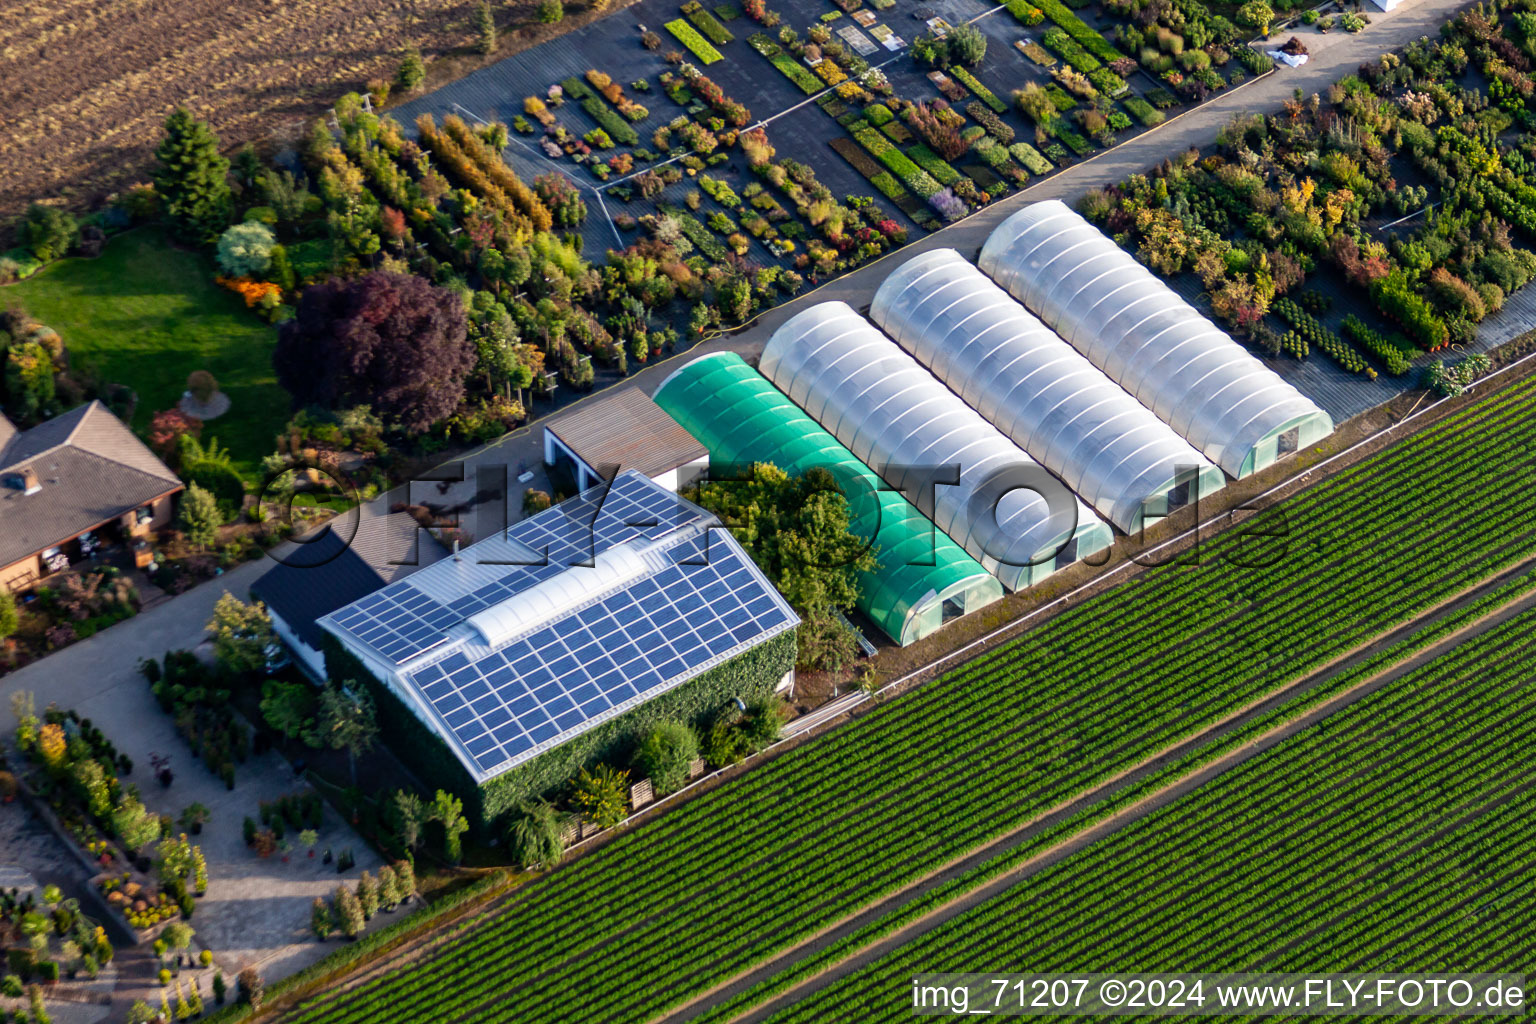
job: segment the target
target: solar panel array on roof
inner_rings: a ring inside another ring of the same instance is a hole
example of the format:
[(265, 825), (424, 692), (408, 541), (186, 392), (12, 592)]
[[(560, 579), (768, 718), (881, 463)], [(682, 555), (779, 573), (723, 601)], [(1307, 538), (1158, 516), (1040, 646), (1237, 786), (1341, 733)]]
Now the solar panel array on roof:
[(400, 664), (447, 640), (445, 631), (460, 621), (461, 617), (410, 586), (402, 584), (371, 594), (334, 613), (333, 620), (393, 663)]
[[(626, 471), (607, 489), (596, 487), (328, 616), (321, 623), (380, 668), (387, 665), (388, 683), (449, 740), (471, 773), (482, 781), (631, 708), (797, 624), (793, 611), (713, 516), (633, 471)], [(562, 573), (595, 573), (594, 559), (622, 548), (626, 563), (644, 562), (644, 571), (623, 573), (562, 607), (551, 605), (549, 617), (530, 623), (493, 645), (467, 619)]]
[(726, 657), (744, 645), (794, 624), (791, 611), (768, 590), (741, 550), (715, 537), (706, 558), (705, 545), (712, 535), (700, 531), (668, 551), (675, 563), (574, 613), (524, 635), (493, 652), (470, 645), (407, 675), (484, 772), (546, 749), (590, 721), (627, 710), (677, 680)]

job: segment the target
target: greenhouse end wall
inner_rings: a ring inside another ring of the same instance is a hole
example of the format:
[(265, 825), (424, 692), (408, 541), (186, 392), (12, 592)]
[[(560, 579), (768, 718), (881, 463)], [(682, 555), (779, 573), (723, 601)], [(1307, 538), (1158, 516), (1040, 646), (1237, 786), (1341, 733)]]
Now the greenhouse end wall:
[(913, 257), (886, 278), (874, 299), (868, 316), (905, 350), (1013, 442), (1055, 474), (1103, 516), (1128, 533), (1138, 532), (1149, 518), (1166, 516), (1170, 506), (1213, 495), (1226, 484), (1222, 471), (954, 249), (936, 249)]
[(1098, 229), (1058, 200), (1047, 200), (1022, 208), (993, 230), (983, 248), (977, 265), (1087, 358), (1233, 478), (1249, 474), (1264, 460), (1256, 448), (1288, 424), (1304, 424), (1298, 432), (1316, 440), (1334, 430), (1328, 415), (1200, 313)]
[[(1059, 568), (1110, 545), (1113, 532), (1071, 491), (861, 315), (843, 302), (825, 302), (798, 313), (778, 328), (765, 346), (761, 362), (763, 374), (866, 464), (875, 468), (890, 486), (913, 496), (916, 506), (1012, 591), (1032, 585)], [(946, 469), (959, 474), (942, 481), (932, 474)]]

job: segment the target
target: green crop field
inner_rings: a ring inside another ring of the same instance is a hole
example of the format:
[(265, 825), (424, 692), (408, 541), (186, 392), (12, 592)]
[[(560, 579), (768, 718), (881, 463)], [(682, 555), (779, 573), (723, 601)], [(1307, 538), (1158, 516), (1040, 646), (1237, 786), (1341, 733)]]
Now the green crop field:
[(1536, 472), (1528, 453), (1536, 438), (1536, 381), (1527, 381), (1474, 405), (1251, 521), (1244, 534), (1228, 533), (1201, 547), (1201, 565), (1159, 568), (1066, 612), (937, 681), (671, 812), (513, 894), (447, 933), (427, 955), (349, 991), (334, 985), (281, 1017), (295, 1024), (338, 1024), (382, 1019), (494, 1022), (634, 1022), (672, 1007), (926, 872), (1037, 815), (1415, 617), (1437, 603), (1536, 554)]
[(1055, 864), (773, 1017), (775, 1024), (833, 1020), (894, 1021), (911, 1019), (911, 979), (915, 973), (956, 971), (1299, 972), (1332, 970), (1521, 972), (1536, 952), (1536, 932), (1523, 920), (1536, 892), (1529, 866), (1536, 851), (1536, 767), (1526, 755), (1536, 737), (1536, 612), (1528, 611), (1439, 657), (1086, 850)]
[(73, 362), (94, 368), (105, 380), (133, 388), (139, 397), (132, 426), (142, 432), (155, 412), (176, 406), (191, 371), (202, 369), (212, 372), (231, 401), (230, 412), (206, 425), (202, 439), (214, 438), (229, 449), (238, 471), (250, 481), (259, 478), (261, 458), (270, 453), (290, 413), (290, 398), (278, 385), (271, 362), (276, 333), (237, 296), (213, 282), (216, 269), (206, 255), (174, 246), (155, 228), (140, 228), (112, 238), (98, 259), (65, 258), (21, 282), (0, 289), (0, 302), (17, 304), (62, 335)]

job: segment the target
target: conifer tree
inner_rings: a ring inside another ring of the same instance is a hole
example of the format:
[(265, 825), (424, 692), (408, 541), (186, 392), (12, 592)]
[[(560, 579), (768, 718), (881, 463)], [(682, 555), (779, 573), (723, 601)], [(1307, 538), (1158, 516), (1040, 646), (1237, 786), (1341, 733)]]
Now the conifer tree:
[(397, 73), (396, 83), (402, 92), (412, 92), (420, 86), (425, 78), (425, 69), (423, 60), (419, 50), (413, 46), (405, 51), (401, 64)]
[(378, 877), (379, 889), (379, 901), (382, 907), (387, 910), (393, 910), (401, 901), (398, 878), (393, 868), (387, 864), (380, 868)]
[(476, 11), (476, 29), (478, 36), (478, 45), (480, 52), (487, 55), (493, 52), (496, 46), (497, 32), (493, 14), (489, 3), (484, 0), (478, 4)]
[(337, 887), (333, 899), (336, 920), (344, 934), (351, 939), (355, 939), (364, 930), (365, 920), (360, 902), (352, 889), (343, 884)]
[(377, 912), (380, 902), (380, 889), (378, 881), (365, 869), (361, 874), (356, 886), (357, 897), (365, 919), (370, 919)]
[(165, 135), (156, 151), (157, 163), (152, 176), (176, 236), (188, 241), (204, 244), (212, 242), (227, 225), (230, 211), (229, 162), (219, 153), (219, 140), (206, 123), (198, 120), (185, 108), (177, 108), (165, 122)]

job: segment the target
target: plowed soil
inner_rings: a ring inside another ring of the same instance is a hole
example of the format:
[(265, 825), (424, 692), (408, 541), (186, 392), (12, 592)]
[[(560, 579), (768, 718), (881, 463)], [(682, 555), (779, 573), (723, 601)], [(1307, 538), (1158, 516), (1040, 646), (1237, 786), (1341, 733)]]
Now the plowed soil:
[[(436, 82), (488, 59), (466, 56), (472, 39), (473, 0), (29, 0), (0, 0), (0, 209), (2, 223), (35, 199), (63, 196), (75, 208), (128, 183), (144, 180), (163, 120), (179, 104), (210, 120), (226, 146), (272, 137), (294, 137), (338, 95), (375, 77), (392, 78), (404, 46), (413, 41), (427, 54), (453, 55), (429, 67)], [(504, 33), (496, 58), (529, 45), (536, 36), (567, 30), (584, 18), (568, 18), (564, 24)], [(530, 21), (534, 0), (492, 4), (502, 26)]]

